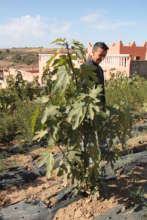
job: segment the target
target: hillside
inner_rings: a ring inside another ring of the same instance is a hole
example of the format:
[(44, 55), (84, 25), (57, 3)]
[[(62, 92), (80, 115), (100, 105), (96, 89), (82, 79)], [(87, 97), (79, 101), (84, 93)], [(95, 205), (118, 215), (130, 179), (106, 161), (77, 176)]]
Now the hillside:
[(34, 68), (38, 68), (38, 54), (41, 53), (48, 53), (48, 49), (47, 48), (43, 48), (39, 47), (37, 48), (18, 48), (4, 49), (0, 49), (0, 68), (14, 67), (19, 68), (28, 68), (26, 67)]

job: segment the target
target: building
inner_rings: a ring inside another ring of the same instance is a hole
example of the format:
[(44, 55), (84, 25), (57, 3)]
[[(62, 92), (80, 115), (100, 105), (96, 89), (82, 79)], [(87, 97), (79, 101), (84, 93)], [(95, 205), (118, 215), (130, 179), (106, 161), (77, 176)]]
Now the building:
[(110, 73), (111, 69), (115, 69), (115, 70), (123, 73), (129, 76), (132, 74), (137, 72), (139, 74), (146, 75), (147, 77), (147, 42), (146, 42), (141, 46), (137, 46), (135, 42), (131, 43), (127, 44), (129, 45), (124, 45), (122, 41), (118, 41), (117, 43), (113, 43), (113, 44), (109, 46), (109, 50), (107, 55), (105, 59), (101, 64), (106, 73), (105, 74), (106, 79), (108, 79), (110, 77)]
[[(109, 79), (110, 77), (110, 73), (112, 70), (116, 72), (120, 72), (124, 74), (125, 75), (129, 76), (137, 71), (138, 74), (143, 74), (141, 75), (147, 76), (147, 42), (146, 42), (141, 46), (137, 46), (135, 42), (129, 43), (128, 45), (124, 45), (122, 41), (118, 41), (117, 43), (113, 43), (109, 46), (109, 50), (107, 55), (103, 62), (101, 64), (105, 72), (105, 79)], [(48, 54), (39, 54), (39, 71), (40, 75), (42, 75), (45, 68), (47, 62), (55, 50), (54, 49), (50, 49)], [(77, 65), (79, 65), (78, 62)]]
[[(105, 72), (105, 79), (109, 79), (111, 76), (111, 72), (115, 73), (120, 72), (125, 75), (128, 76), (135, 73), (139, 74), (143, 76), (147, 77), (147, 42), (146, 42), (141, 46), (137, 46), (135, 42), (129, 43), (128, 45), (124, 45), (122, 41), (118, 41), (117, 43), (113, 43), (113, 44), (109, 46), (109, 50), (107, 55), (103, 62), (101, 64)], [(42, 83), (42, 79), (43, 73), (46, 67), (47, 62), (54, 53), (55, 53), (56, 49), (54, 48), (50, 48), (47, 54), (39, 54), (39, 70), (28, 69), (22, 70), (24, 69), (17, 69), (17, 70), (13, 68), (5, 69), (0, 69), (0, 87), (4, 88), (5, 86), (6, 88), (6, 80), (7, 76), (12, 75), (16, 75), (19, 70), (22, 74), (24, 80), (33, 81), (34, 77), (38, 77), (38, 80), (40, 84)], [(76, 62), (76, 66), (79, 67), (81, 63), (80, 59)], [(60, 54), (65, 54), (67, 50), (60, 50)]]
[[(47, 62), (51, 57), (57, 50), (55, 49), (49, 49), (49, 50), (48, 54), (39, 54), (39, 75), (42, 76), (44, 71), (46, 67)], [(68, 52), (64, 49), (60, 50), (60, 51), (56, 57), (56, 58), (61, 55), (65, 54)], [(82, 62), (79, 60), (78, 61), (74, 61), (74, 62), (76, 65), (76, 67), (79, 67)]]
[(124, 45), (122, 41), (118, 41), (117, 43), (112, 43), (112, 45), (110, 45), (108, 54), (110, 55), (115, 54), (128, 54), (131, 58), (133, 60), (146, 60), (147, 58), (147, 42), (143, 42), (145, 43), (141, 46), (136, 46), (136, 45), (135, 41), (131, 43), (127, 44), (129, 45)]
[(42, 78), (40, 74), (39, 75), (39, 70), (37, 69), (23, 69), (7, 68), (2, 68), (4, 69), (0, 69), (0, 88), (6, 88), (7, 84), (7, 77), (11, 75), (12, 76), (16, 77), (16, 76), (19, 71), (22, 75), (23, 79), (29, 82), (33, 81), (34, 79), (34, 78), (38, 77), (38, 80), (40, 84), (41, 82), (41, 78)]

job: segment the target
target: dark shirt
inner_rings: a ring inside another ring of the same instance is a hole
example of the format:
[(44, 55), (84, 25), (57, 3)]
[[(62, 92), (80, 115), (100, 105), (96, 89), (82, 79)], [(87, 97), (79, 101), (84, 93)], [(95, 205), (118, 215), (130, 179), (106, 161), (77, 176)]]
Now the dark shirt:
[(100, 97), (99, 97), (103, 107), (104, 112), (105, 110), (105, 104), (106, 106), (105, 95), (104, 80), (104, 76), (103, 69), (99, 66), (101, 65), (96, 64), (92, 59), (89, 60), (85, 63), (90, 67), (92, 67), (93, 71), (94, 72), (95, 72), (98, 78), (98, 83), (96, 83), (96, 85), (100, 84), (102, 86), (102, 90), (100, 94)]

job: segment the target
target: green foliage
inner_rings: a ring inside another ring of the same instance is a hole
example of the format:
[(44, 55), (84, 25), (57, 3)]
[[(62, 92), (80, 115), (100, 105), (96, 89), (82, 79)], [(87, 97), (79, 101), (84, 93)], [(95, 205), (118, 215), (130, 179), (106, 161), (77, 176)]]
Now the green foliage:
[(140, 113), (142, 110), (145, 103), (147, 103), (147, 98), (146, 94), (147, 88), (147, 80), (146, 80), (143, 78), (135, 75), (128, 79), (128, 77), (119, 76), (108, 81), (106, 87), (106, 96), (107, 104), (108, 106), (112, 106), (116, 104), (120, 106), (120, 105), (125, 107), (128, 104), (131, 109), (131, 110), (137, 113), (138, 112)]
[(42, 109), (42, 105), (39, 104), (34, 100), (41, 95), (41, 89), (37, 81), (35, 81), (31, 83), (23, 80), (22, 76), (20, 72), (19, 71), (16, 77), (17, 78), (10, 77), (6, 80), (8, 85), (6, 89), (1, 89), (0, 92), (0, 119), (0, 140), (1, 142), (6, 141), (8, 142), (13, 140), (16, 139), (20, 142), (23, 143), (27, 142), (30, 143), (33, 141), (33, 138), (36, 128), (40, 129), (40, 116)]
[(126, 135), (131, 133), (131, 131), (132, 127), (135, 120), (140, 118), (143, 113), (147, 112), (146, 108), (147, 102), (147, 98), (146, 94), (147, 88), (147, 80), (139, 76), (135, 76), (135, 75), (129, 78), (121, 75), (119, 75), (115, 78), (113, 78), (106, 83), (106, 102), (109, 108), (115, 106), (117, 107), (119, 111), (119, 115), (118, 134), (122, 144), (124, 148), (125, 144), (126, 140), (127, 142), (128, 135)]
[(144, 189), (140, 188), (136, 190), (130, 192), (130, 198), (131, 198), (133, 203), (135, 204), (144, 205), (142, 206), (147, 206), (146, 200), (145, 197), (145, 193)]
[(32, 143), (33, 137), (37, 126), (39, 129), (39, 124), (38, 120), (40, 112), (40, 107), (37, 105), (30, 102), (22, 103), (20, 100), (15, 103), (16, 107), (14, 112), (12, 113), (4, 112), (0, 113), (0, 119), (1, 117), (0, 124), (0, 141), (3, 142), (9, 142), (15, 139), (21, 143)]
[[(63, 150), (59, 147), (63, 155), (58, 172), (58, 174), (64, 174), (66, 182), (69, 178), (79, 192), (81, 190), (95, 192), (98, 188), (100, 181), (100, 176), (103, 175), (105, 162), (110, 163), (113, 167), (113, 163), (117, 158), (118, 154), (117, 153), (116, 143), (121, 143), (123, 147), (131, 129), (132, 124), (131, 113), (129, 103), (126, 103), (125, 107), (119, 104), (111, 105), (107, 108), (106, 112), (103, 111), (99, 96), (101, 89), (100, 85), (96, 86), (97, 78), (95, 75), (94, 70), (89, 68), (85, 63), (77, 69), (75, 63), (79, 58), (85, 60), (85, 50), (82, 44), (76, 41), (74, 41), (69, 45), (66, 39), (57, 39), (54, 43), (61, 47), (48, 62), (45, 72), (47, 82), (49, 98), (46, 100), (45, 104), (46, 106), (42, 118), (42, 128), (40, 132), (37, 132), (37, 138), (41, 139), (43, 136), (48, 137), (48, 145), (51, 147), (55, 145), (62, 146)], [(49, 168), (49, 173), (51, 173), (51, 168), (54, 168), (52, 161), (52, 157), (45, 154), (42, 165), (46, 162), (52, 164)], [(108, 152), (103, 154), (102, 149), (108, 144)]]
[[(66, 183), (70, 181), (78, 191), (96, 192), (101, 183), (101, 176), (105, 173), (104, 166), (107, 163), (113, 164), (118, 157), (118, 150), (117, 145), (118, 143), (124, 147), (127, 139), (130, 135), (133, 124), (134, 115), (146, 108), (147, 99), (145, 93), (147, 85), (143, 79), (138, 77), (113, 79), (106, 83), (106, 93), (107, 107), (104, 113), (100, 100), (101, 86), (97, 85), (98, 80), (94, 69), (84, 64), (77, 68), (76, 63), (79, 59), (85, 61), (85, 49), (80, 42), (73, 40), (70, 45), (65, 39), (57, 39), (54, 43), (58, 46), (58, 50), (53, 55), (48, 62), (44, 74), (44, 84), (42, 88), (38, 85), (37, 80), (32, 83), (26, 82), (19, 71), (15, 79), (10, 76), (7, 81), (9, 87), (0, 90), (0, 141), (4, 141), (19, 140), (20, 143), (31, 143), (37, 140), (48, 139), (48, 143), (49, 149), (41, 155), (39, 166), (46, 165), (47, 171), (47, 175), (50, 179), (55, 163), (51, 149), (56, 145), (58, 146), (63, 155), (58, 171), (58, 175), (64, 175)], [(16, 58), (22, 60), (22, 56)]]
[(3, 60), (5, 58), (5, 54), (2, 52), (0, 52), (0, 60)]
[(16, 124), (15, 118), (13, 114), (10, 115), (9, 113), (5, 112), (0, 112), (0, 141), (3, 142), (7, 142), (12, 141), (15, 136), (16, 128), (17, 127)]
[(39, 106), (34, 104), (35, 103), (27, 102), (22, 104), (20, 101), (18, 104), (17, 102), (17, 107), (15, 113), (15, 121), (17, 128), (16, 130), (17, 132), (15, 139), (19, 140), (19, 142), (24, 143), (32, 143), (34, 134), (36, 127), (37, 122), (40, 112), (40, 108)]
[(5, 170), (5, 165), (2, 159), (0, 157), (0, 172), (3, 172), (1, 171)]
[(40, 167), (44, 165), (46, 165), (47, 174), (46, 172), (46, 174), (48, 178), (50, 178), (52, 174), (55, 163), (55, 160), (53, 156), (50, 152), (50, 149), (47, 149), (46, 151), (41, 154), (41, 158), (38, 162), (38, 166)]
[(0, 51), (0, 60), (2, 60), (6, 59), (10, 52), (10, 51), (11, 50), (8, 49)]
[(23, 54), (16, 52), (18, 53), (13, 54), (12, 58), (12, 62), (17, 63), (31, 65), (32, 64), (36, 64), (38, 61), (38, 55), (36, 54)]

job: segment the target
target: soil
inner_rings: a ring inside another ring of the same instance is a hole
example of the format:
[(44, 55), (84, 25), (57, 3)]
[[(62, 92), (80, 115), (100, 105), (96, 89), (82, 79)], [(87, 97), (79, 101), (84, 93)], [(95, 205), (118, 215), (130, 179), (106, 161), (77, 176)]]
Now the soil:
[[(141, 188), (147, 189), (147, 164), (141, 164), (134, 166), (127, 174), (117, 172), (117, 179), (108, 180), (106, 189), (102, 184), (100, 191), (102, 196), (95, 198), (91, 196), (81, 198), (78, 200), (73, 202), (65, 207), (58, 209), (53, 219), (60, 220), (92, 220), (96, 217), (112, 208), (117, 207), (119, 203), (125, 206), (132, 206), (137, 200), (134, 201), (134, 197), (131, 197), (131, 192), (135, 192)], [(26, 183), (22, 185), (16, 186), (12, 186), (0, 191), (0, 208), (2, 208), (16, 203), (21, 201), (32, 200), (38, 200), (42, 202), (47, 206), (49, 211), (53, 207), (56, 202), (56, 196), (51, 197), (65, 187), (63, 178), (57, 177), (56, 172), (54, 172), (52, 178), (48, 179), (44, 176), (37, 177), (34, 182)], [(11, 155), (3, 161), (8, 168), (14, 166), (14, 167), (18, 166), (27, 168), (28, 170), (32, 170), (34, 158), (41, 152), (45, 150), (45, 148), (38, 147), (37, 149), (33, 149), (30, 153)], [(133, 138), (128, 141), (131, 150), (135, 147), (139, 148), (145, 145), (144, 148), (146, 148), (147, 134), (143, 134), (138, 137)], [(147, 199), (147, 192), (142, 193), (144, 198)], [(54, 153), (55, 155), (59, 152), (58, 148), (55, 148)], [(1, 144), (1, 149), (6, 149)]]

